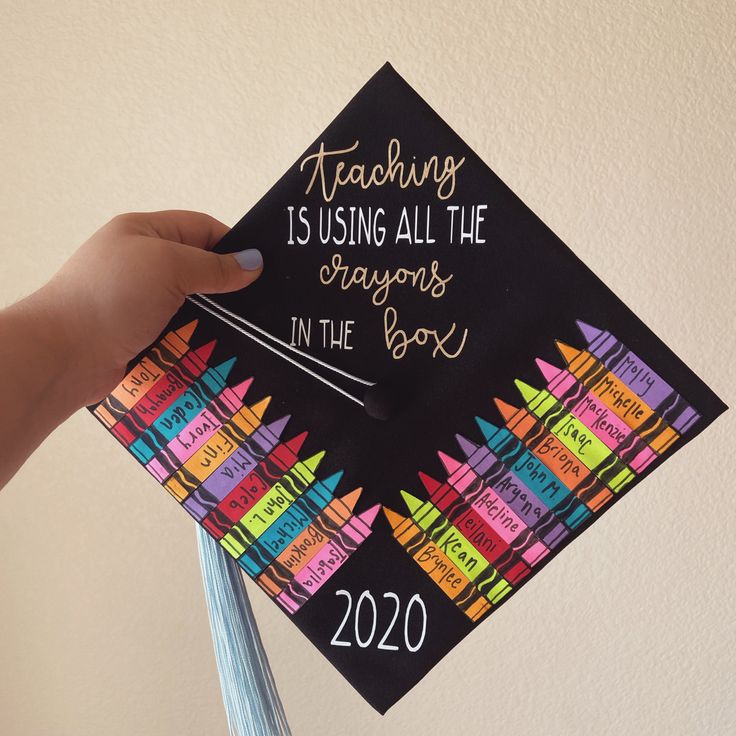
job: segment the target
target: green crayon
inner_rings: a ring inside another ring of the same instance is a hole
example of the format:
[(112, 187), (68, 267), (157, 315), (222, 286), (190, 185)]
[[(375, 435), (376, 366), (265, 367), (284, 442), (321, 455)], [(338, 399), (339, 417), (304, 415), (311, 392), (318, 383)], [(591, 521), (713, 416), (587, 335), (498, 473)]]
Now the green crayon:
[(423, 502), (405, 491), (400, 492), (410, 512), (412, 520), (467, 577), (474, 586), (492, 603), (496, 603), (512, 591), (512, 587), (458, 529), (430, 502)]
[(546, 390), (538, 390), (517, 379), (515, 383), (530, 412), (536, 416), (544, 426), (564, 444), (577, 458), (614, 492), (622, 491), (637, 475), (589, 428), (562, 405), (555, 396)]

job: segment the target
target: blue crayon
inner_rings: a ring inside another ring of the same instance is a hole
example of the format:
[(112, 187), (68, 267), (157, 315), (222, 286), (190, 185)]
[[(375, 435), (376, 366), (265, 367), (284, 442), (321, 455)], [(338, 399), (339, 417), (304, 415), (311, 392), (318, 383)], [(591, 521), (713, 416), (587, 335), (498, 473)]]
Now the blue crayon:
[(278, 518), (238, 560), (239, 565), (250, 575), (254, 577), (261, 573), (324, 509), (334, 499), (334, 493), (343, 474), (342, 470), (321, 481), (317, 481)]
[(140, 462), (147, 463), (159, 452), (225, 388), (227, 379), (237, 359), (232, 358), (216, 367), (210, 368), (180, 397), (169, 407), (130, 445), (129, 449)]
[[(487, 447), (508, 467), (542, 500), (572, 529), (575, 529), (591, 517), (591, 512), (555, 474), (535, 457), (515, 435), (506, 428), (500, 428), (476, 416), (476, 421), (486, 441)], [(472, 451), (473, 443), (458, 437), (458, 442), (465, 453)]]

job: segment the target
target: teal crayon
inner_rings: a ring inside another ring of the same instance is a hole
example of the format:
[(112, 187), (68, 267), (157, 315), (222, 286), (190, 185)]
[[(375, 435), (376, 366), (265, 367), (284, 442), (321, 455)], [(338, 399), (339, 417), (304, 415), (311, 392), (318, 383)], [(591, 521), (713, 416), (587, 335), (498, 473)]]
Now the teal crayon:
[(129, 451), (142, 463), (148, 463), (155, 455), (163, 450), (169, 442), (211, 402), (225, 389), (227, 379), (237, 359), (232, 358), (215, 367), (210, 368), (162, 413), (138, 436), (127, 435), (121, 441), (125, 444), (129, 441)]
[(252, 577), (257, 576), (283, 552), (321, 513), (334, 499), (333, 495), (343, 475), (343, 471), (339, 471), (319, 482), (313, 484), (295, 501), (285, 511), (258, 539), (255, 544), (251, 545), (238, 560), (238, 564)]
[(544, 502), (566, 526), (573, 530), (577, 528), (592, 516), (591, 512), (555, 474), (532, 454), (519, 439), (506, 430), (502, 430), (477, 417), (484, 435), (492, 438), (492, 446), (478, 445), (458, 433), (456, 439), (469, 464), (483, 477), (494, 470), (499, 462), (514, 472), (524, 484)]

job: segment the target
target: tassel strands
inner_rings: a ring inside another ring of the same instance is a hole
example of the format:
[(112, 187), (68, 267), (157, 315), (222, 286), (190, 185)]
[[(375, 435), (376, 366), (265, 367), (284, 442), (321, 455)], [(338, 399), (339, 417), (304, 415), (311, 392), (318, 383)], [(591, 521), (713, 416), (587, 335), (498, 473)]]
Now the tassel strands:
[(291, 736), (291, 734), (253, 614), (239, 567), (218, 544), (197, 524), (198, 548), (215, 654), (220, 679), (222, 694), (231, 736)]

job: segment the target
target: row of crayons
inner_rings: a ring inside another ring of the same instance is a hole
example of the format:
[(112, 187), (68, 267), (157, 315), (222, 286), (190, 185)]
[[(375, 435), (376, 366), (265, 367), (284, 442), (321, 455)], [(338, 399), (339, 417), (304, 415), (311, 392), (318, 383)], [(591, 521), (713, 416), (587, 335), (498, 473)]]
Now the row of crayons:
[(262, 422), (271, 397), (246, 406), (244, 399), (253, 378), (229, 387), (227, 381), (235, 362), (234, 358), (214, 366), (208, 365), (216, 342), (190, 350), (189, 343), (197, 325), (196, 321), (168, 333), (145, 353), (119, 384), (94, 410), (95, 416), (167, 490), (286, 611), (293, 614), (320, 589), (370, 534), (378, 505), (358, 515), (352, 513), (361, 493), (360, 487), (341, 497), (334, 496), (342, 471), (320, 480), (315, 474), (326, 453), (320, 452), (302, 460), (298, 456), (307, 437), (306, 431), (286, 441), (280, 440), (289, 420), (287, 415), (269, 423)]
[(493, 399), (505, 425), (500, 427), (476, 416), (485, 444), (479, 445), (460, 435), (455, 436), (465, 458), (464, 462), (439, 451), (438, 456), (448, 476), (444, 483), (420, 472), (419, 477), (430, 499), (424, 501), (403, 490), (401, 494), (410, 514), (405, 516), (383, 507), (396, 540), (452, 601), (474, 622), (481, 618), (532, 574), (538, 564), (553, 554), (587, 522), (697, 422), (700, 415), (661, 377), (611, 333), (577, 321), (588, 348), (579, 350), (559, 342), (555, 343), (567, 366), (561, 369), (541, 360), (535, 361), (547, 385), (539, 390), (519, 380), (515, 382), (525, 407), (517, 408), (499, 399)]

